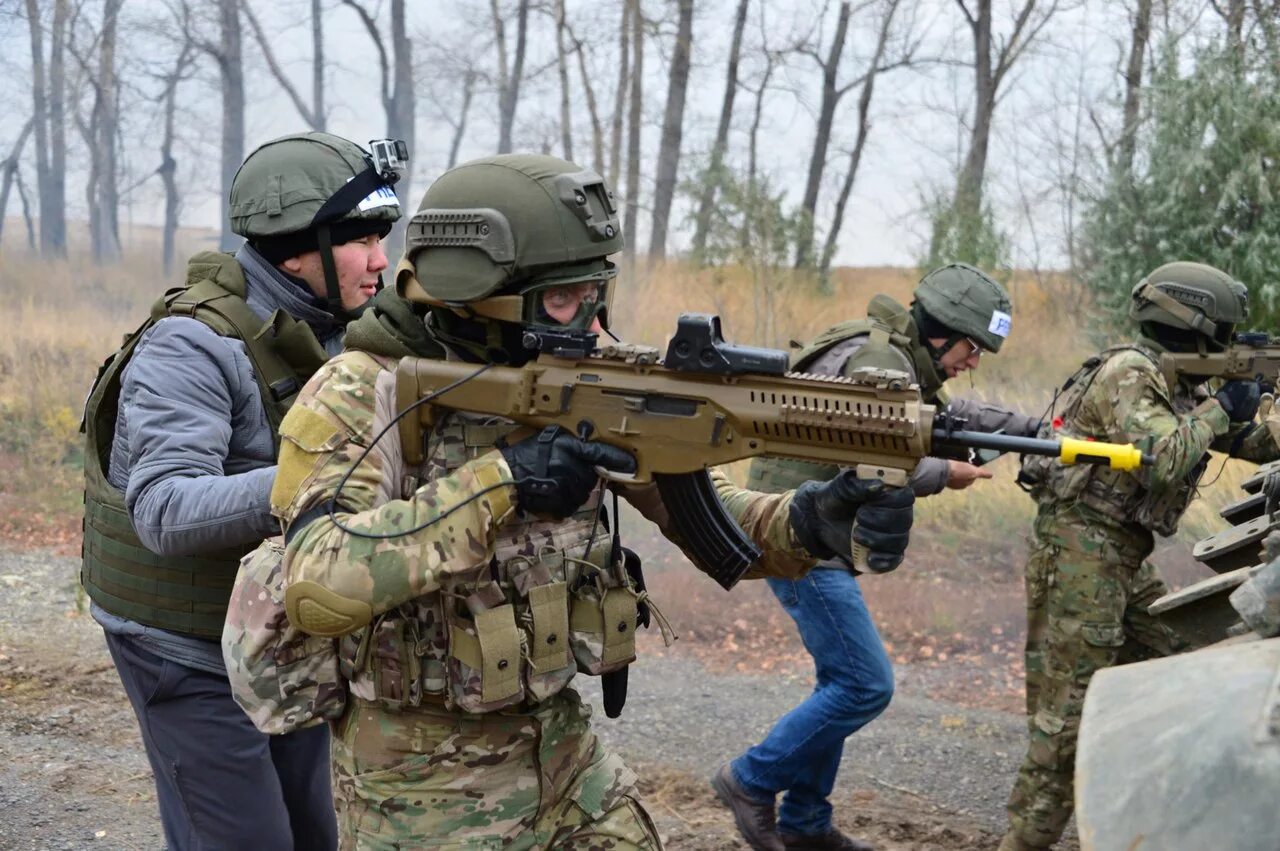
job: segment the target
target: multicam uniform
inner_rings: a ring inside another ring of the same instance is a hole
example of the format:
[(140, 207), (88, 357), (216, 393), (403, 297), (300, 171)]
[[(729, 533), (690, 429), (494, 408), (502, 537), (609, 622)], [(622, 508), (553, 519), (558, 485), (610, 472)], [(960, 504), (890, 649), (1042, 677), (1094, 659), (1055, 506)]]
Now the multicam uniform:
[(1109, 349), (1086, 363), (1064, 390), (1059, 411), (1059, 434), (1140, 445), (1156, 459), (1138, 474), (1096, 466), (1065, 467), (1050, 459), (1027, 459), (1023, 471), (1039, 504), (1026, 576), (1027, 607), (1026, 688), (1030, 745), (1008, 803), (1012, 834), (1028, 847), (1046, 847), (1057, 841), (1072, 813), (1074, 760), (1083, 700), (1092, 675), (1104, 667), (1184, 650), (1181, 640), (1146, 609), (1168, 590), (1147, 559), (1154, 546), (1153, 533), (1172, 535), (1193, 496), (1210, 448), (1253, 461), (1271, 460), (1280, 453), (1267, 428), (1231, 425), (1222, 407), (1212, 399), (1196, 404), (1191, 386), (1181, 381), (1171, 394), (1157, 366), (1161, 346), (1145, 337), (1136, 345)]
[[(391, 429), (351, 473), (360, 455), (395, 412), (394, 359), (350, 350), (327, 364), (304, 389), (281, 429), (284, 447), (272, 505), (287, 530), (298, 526), (286, 549), (288, 583), (312, 582), (371, 608), (372, 624), (340, 639), (340, 658), (352, 697), (334, 735), (335, 794), (343, 848), (396, 848), (431, 837), (433, 848), (659, 848), (656, 831), (634, 796), (635, 776), (588, 728), (589, 710), (569, 684), (576, 672), (605, 673), (632, 661), (638, 596), (624, 572), (609, 564), (609, 535), (595, 527), (595, 499), (564, 521), (539, 520), (516, 512), (511, 470), (493, 443), (513, 426), (468, 415), (448, 415), (434, 425), (421, 468), (407, 468), (397, 429)], [(798, 576), (812, 561), (795, 541), (787, 520), (790, 497), (747, 494), (718, 477), (723, 500), (749, 536), (766, 547), (765, 571)], [(343, 526), (383, 539), (348, 534), (314, 510), (336, 497)], [(407, 531), (447, 512), (447, 518), (417, 531)]]

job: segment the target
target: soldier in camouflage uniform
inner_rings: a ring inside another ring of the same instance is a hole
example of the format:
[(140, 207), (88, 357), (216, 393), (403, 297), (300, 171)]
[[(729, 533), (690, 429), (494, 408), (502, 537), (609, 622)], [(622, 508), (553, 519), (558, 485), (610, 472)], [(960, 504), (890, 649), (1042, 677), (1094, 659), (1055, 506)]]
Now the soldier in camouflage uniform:
[(1180, 379), (1170, 388), (1158, 367), (1161, 352), (1221, 351), (1246, 315), (1247, 290), (1219, 269), (1180, 261), (1160, 267), (1133, 288), (1129, 313), (1142, 329), (1137, 342), (1109, 349), (1088, 360), (1063, 388), (1054, 419), (1044, 429), (1060, 435), (1136, 443), (1155, 457), (1155, 463), (1134, 473), (1095, 467), (1070, 469), (1050, 459), (1025, 459), (1022, 475), (1038, 505), (1026, 577), (1028, 617), (1026, 688), (1030, 745), (1008, 802), (1010, 828), (1001, 843), (1001, 851), (1048, 848), (1059, 838), (1072, 813), (1074, 762), (1083, 698), (1092, 675), (1103, 667), (1184, 650), (1182, 641), (1146, 609), (1168, 590), (1148, 560), (1156, 534), (1172, 535), (1195, 492), (1211, 448), (1254, 461), (1272, 460), (1280, 453), (1268, 430), (1254, 423), (1261, 392), (1256, 381), (1229, 381), (1214, 393), (1194, 380)]
[[(448, 171), (428, 191), (408, 230), (406, 258), (397, 270), (397, 291), (379, 294), (371, 311), (348, 329), (348, 349), (310, 381), (281, 427), (284, 443), (271, 503), (286, 532), (286, 606), (292, 623), (307, 632), (339, 640), (339, 663), (349, 691), (345, 714), (334, 724), (333, 760), (342, 847), (657, 849), (659, 838), (635, 795), (635, 775), (590, 732), (588, 709), (569, 685), (575, 673), (608, 674), (633, 661), (636, 618), (650, 602), (624, 567), (632, 559), (601, 527), (597, 466), (634, 471), (634, 459), (620, 450), (554, 430), (515, 441), (511, 422), (461, 413), (441, 415), (424, 432), (394, 428), (377, 438), (406, 400), (397, 399), (393, 368), (402, 356), (520, 364), (534, 356), (524, 339), (561, 328), (602, 330), (614, 266), (605, 258), (622, 247), (613, 198), (597, 175), (551, 156), (509, 155), (472, 162)], [(770, 496), (741, 491), (719, 476), (715, 481), (729, 512), (766, 553), (756, 572), (798, 576), (818, 557), (849, 556), (851, 505), (876, 563), (888, 568), (902, 557), (912, 494), (844, 476), (826, 485)], [(624, 494), (662, 527), (666, 513), (652, 488)]]
[[(769, 578), (768, 585), (794, 621), (815, 665), (817, 683), (812, 695), (778, 721), (763, 740), (720, 769), (712, 782), (721, 798), (731, 806), (743, 836), (754, 849), (800, 848), (839, 851), (867, 851), (871, 846), (847, 836), (833, 826), (830, 799), (846, 738), (879, 715), (890, 703), (894, 687), (892, 666), (855, 578), (844, 564), (829, 560), (801, 579)], [(872, 298), (866, 319), (839, 323), (798, 351), (791, 361), (795, 371), (842, 376), (864, 367), (903, 370), (919, 384), (924, 400), (966, 420), (964, 429), (1025, 435), (1036, 433), (1040, 421), (990, 405), (962, 399), (949, 400), (942, 383), (979, 365), (982, 352), (998, 352), (1011, 328), (1011, 304), (1004, 287), (974, 267), (955, 263), (930, 272), (919, 283), (909, 308), (882, 294)], [(784, 492), (809, 480), (826, 481), (839, 474), (838, 468), (781, 459), (754, 459), (747, 486), (769, 493)], [(909, 482), (917, 497), (967, 487), (990, 472), (961, 459), (926, 458), (914, 469)], [(784, 793), (775, 829), (775, 798)]]

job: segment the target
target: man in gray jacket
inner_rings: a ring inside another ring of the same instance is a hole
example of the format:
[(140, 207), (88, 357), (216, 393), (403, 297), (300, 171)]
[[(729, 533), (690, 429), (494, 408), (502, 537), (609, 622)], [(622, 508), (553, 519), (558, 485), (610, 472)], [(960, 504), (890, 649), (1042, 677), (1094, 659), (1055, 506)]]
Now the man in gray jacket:
[[(834, 828), (830, 799), (846, 738), (879, 715), (889, 704), (894, 690), (893, 669), (854, 575), (840, 561), (822, 562), (799, 580), (767, 579), (770, 588), (794, 621), (815, 664), (817, 684), (811, 696), (777, 722), (765, 739), (722, 767), (712, 780), (718, 796), (733, 810), (738, 828), (753, 850), (774, 851), (791, 848), (813, 851), (869, 851), (870, 846)], [(909, 308), (879, 294), (869, 303), (867, 319), (837, 324), (792, 356), (793, 370), (824, 375), (847, 375), (859, 368), (891, 369), (907, 374), (920, 388), (923, 400), (965, 420), (964, 429), (1034, 436), (1039, 428), (1038, 420), (973, 400), (949, 399), (942, 384), (952, 377), (978, 367), (983, 352), (996, 353), (1011, 329), (1011, 305), (1004, 287), (974, 267), (953, 263), (929, 273), (919, 283)], [(992, 474), (967, 459), (923, 458), (908, 481), (917, 497), (965, 487)], [(748, 474), (748, 488), (768, 492), (783, 492), (810, 480), (827, 480), (838, 474), (838, 468), (781, 459), (755, 459)], [(782, 804), (775, 812), (775, 799), (782, 792)]]
[(135, 713), (153, 770), (165, 836), (169, 848), (334, 848), (337, 840), (329, 778), (328, 729), (320, 726), (276, 738), (259, 733), (231, 697), (218, 639), (239, 557), (279, 530), (269, 511), (280, 420), (306, 379), (329, 357), (341, 351), (343, 329), (376, 291), (388, 262), (380, 243), (401, 213), (393, 187), (404, 149), (376, 142), (373, 155), (348, 140), (325, 133), (306, 133), (270, 141), (249, 155), (232, 184), (229, 213), (232, 229), (248, 241), (233, 255), (204, 251), (189, 260), (187, 281), (155, 303), (151, 317), (105, 365), (86, 405), (86, 510), (83, 583)]

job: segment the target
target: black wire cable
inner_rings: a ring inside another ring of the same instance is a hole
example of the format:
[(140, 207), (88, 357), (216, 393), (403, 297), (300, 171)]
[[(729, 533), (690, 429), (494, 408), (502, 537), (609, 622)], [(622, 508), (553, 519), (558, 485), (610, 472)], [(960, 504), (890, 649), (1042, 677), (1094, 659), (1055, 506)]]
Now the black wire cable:
[(433, 518), (411, 529), (389, 533), (372, 533), (360, 531), (344, 525), (338, 520), (336, 514), (340, 496), (350, 478), (381, 439), (407, 415), (419, 407), (472, 380), (496, 364), (486, 363), (473, 372), (445, 386), (422, 397), (398, 413), (371, 441), (340, 481), (336, 491), (329, 501), (327, 517), (339, 530), (356, 537), (379, 540), (395, 539), (416, 533), (444, 520), (455, 512), (491, 491), (514, 484), (514, 480), (501, 482), (487, 487)]

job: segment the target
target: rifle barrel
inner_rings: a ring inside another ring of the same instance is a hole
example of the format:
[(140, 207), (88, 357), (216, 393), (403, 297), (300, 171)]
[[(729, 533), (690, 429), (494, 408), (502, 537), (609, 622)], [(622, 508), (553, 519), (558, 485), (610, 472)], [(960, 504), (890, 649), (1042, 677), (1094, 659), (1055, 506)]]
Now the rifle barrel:
[(1151, 465), (1154, 461), (1153, 456), (1142, 453), (1133, 446), (1081, 440), (1073, 438), (1045, 439), (994, 433), (988, 433), (960, 430), (935, 429), (933, 433), (933, 445), (939, 447), (954, 446), (977, 449), (989, 449), (1006, 452), (1054, 457), (1066, 463), (1082, 463), (1105, 464), (1117, 469), (1133, 470), (1142, 465)]

